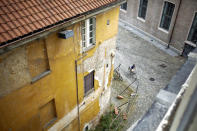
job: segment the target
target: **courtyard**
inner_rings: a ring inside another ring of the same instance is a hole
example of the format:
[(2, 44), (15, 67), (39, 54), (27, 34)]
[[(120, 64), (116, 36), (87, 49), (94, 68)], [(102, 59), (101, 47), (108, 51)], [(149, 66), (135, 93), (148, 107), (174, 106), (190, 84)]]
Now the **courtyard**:
[[(178, 71), (185, 60), (184, 58), (177, 55), (171, 55), (162, 50), (155, 46), (150, 42), (142, 38), (135, 34), (124, 26), (119, 26), (119, 30), (117, 38), (116, 52), (115, 61), (115, 68), (120, 65), (119, 73), (122, 75), (123, 81), (118, 80), (114, 79), (112, 82), (112, 91), (111, 102), (116, 108), (120, 105), (125, 103), (128, 99), (128, 94), (131, 94), (135, 92), (137, 96), (135, 100), (131, 106), (129, 113), (127, 117), (127, 123), (126, 121), (123, 130), (125, 130), (132, 126), (136, 122), (145, 114), (152, 104), (155, 98), (159, 91), (167, 86), (169, 82), (173, 75)], [(130, 85), (128, 90), (121, 94), (127, 94), (123, 100), (117, 99), (117, 95), (121, 93), (127, 86), (135, 80), (136, 77), (138, 82), (134, 82), (131, 86)], [(129, 66), (133, 65), (134, 63), (136, 67), (135, 74), (131, 74), (128, 70)]]

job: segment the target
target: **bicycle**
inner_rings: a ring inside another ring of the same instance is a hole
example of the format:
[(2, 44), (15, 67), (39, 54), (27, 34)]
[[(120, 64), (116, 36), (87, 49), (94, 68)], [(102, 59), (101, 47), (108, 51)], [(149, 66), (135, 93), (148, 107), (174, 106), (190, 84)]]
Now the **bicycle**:
[(116, 80), (117, 79), (123, 81), (123, 79), (119, 71), (120, 69), (121, 64), (119, 64), (119, 66), (115, 68), (114, 73), (114, 79)]

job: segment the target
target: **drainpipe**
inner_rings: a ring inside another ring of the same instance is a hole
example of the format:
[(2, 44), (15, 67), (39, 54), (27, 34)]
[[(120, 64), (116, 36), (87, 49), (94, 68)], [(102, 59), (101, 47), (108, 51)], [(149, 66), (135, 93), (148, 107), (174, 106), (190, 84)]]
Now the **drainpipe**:
[(78, 75), (77, 70), (77, 60), (75, 60), (75, 70), (76, 84), (76, 89), (77, 103), (77, 107), (78, 121), (78, 131), (80, 131), (80, 118), (79, 105), (79, 101), (78, 88), (78, 80), (77, 73)]
[(170, 46), (170, 42), (171, 44), (172, 37), (174, 30), (177, 19), (179, 13), (180, 7), (182, 3), (182, 0), (180, 0), (180, 2), (178, 6), (177, 13), (175, 19), (174, 25), (172, 29), (172, 32), (170, 36), (169, 42), (167, 48), (171, 47)]

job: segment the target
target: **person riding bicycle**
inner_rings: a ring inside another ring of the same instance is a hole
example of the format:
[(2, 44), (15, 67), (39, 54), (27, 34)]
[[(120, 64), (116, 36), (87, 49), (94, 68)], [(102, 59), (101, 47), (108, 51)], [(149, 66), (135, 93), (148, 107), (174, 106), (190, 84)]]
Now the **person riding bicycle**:
[(133, 66), (129, 66), (128, 70), (132, 73), (135, 73), (135, 64), (131, 65)]

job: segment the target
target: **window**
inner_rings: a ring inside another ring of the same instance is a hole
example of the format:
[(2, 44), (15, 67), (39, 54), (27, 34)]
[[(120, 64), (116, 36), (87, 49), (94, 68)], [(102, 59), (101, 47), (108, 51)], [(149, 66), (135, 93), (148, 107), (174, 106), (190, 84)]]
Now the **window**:
[(188, 41), (190, 41), (196, 44), (197, 44), (197, 13), (196, 11), (195, 16), (191, 27), (188, 37)]
[(41, 126), (45, 129), (54, 123), (57, 118), (55, 106), (55, 100), (53, 99), (39, 109), (40, 111), (40, 118)]
[(94, 90), (94, 71), (92, 71), (92, 72), (85, 76), (84, 79), (84, 91), (85, 95), (88, 95), (92, 90), (93, 88)]
[(96, 35), (95, 37), (96, 29), (96, 18), (90, 18), (82, 22), (82, 44), (83, 48), (86, 48), (92, 45), (95, 45), (96, 41), (95, 39)]
[(27, 47), (28, 61), (29, 71), (31, 75), (32, 79), (32, 83), (40, 79), (50, 73), (50, 69), (49, 64), (47, 52), (45, 40), (38, 40), (28, 45)]
[(126, 11), (127, 9), (127, 2), (123, 3), (120, 7), (121, 9)]
[(140, 0), (139, 10), (138, 15), (138, 17), (145, 19), (146, 15), (147, 8), (148, 0)]
[(170, 26), (171, 21), (175, 6), (173, 3), (167, 2), (165, 0), (164, 4), (163, 13), (162, 11), (162, 16), (160, 24), (160, 27), (168, 31)]

